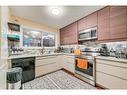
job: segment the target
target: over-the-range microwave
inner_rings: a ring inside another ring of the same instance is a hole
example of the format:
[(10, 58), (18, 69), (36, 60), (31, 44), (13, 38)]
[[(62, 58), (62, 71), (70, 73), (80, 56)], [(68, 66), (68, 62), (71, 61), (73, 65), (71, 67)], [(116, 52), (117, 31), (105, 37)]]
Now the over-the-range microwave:
[(79, 32), (79, 41), (87, 40), (96, 39), (97, 39), (97, 27), (92, 27), (94, 28), (90, 28)]

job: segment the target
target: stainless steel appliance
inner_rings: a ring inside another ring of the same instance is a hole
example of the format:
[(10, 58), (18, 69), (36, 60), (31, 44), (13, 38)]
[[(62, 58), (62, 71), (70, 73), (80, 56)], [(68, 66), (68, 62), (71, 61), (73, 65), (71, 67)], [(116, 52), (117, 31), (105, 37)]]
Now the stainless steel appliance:
[(106, 44), (102, 44), (100, 50), (100, 55), (103, 56), (110, 56), (110, 53), (108, 48)]
[(97, 39), (97, 27), (93, 27), (92, 29), (91, 27), (91, 39)]
[(31, 58), (24, 58), (12, 59), (12, 68), (19, 67), (23, 68), (22, 69), (22, 81), (20, 82), (24, 83), (34, 79), (35, 77), (35, 58), (33, 57), (29, 57)]
[[(76, 61), (75, 68), (75, 76), (76, 76), (85, 81), (89, 83), (94, 86), (95, 86), (95, 63), (96, 65), (95, 60), (95, 56), (99, 55), (99, 51), (95, 50), (93, 51), (86, 49), (88, 50), (82, 52), (84, 53), (80, 54), (82, 55), (76, 56), (76, 60), (75, 63)], [(88, 68), (89, 69), (83, 69), (78, 67), (77, 64), (77, 59), (82, 59), (87, 60), (89, 65)]]
[(97, 27), (92, 27), (94, 28), (90, 28), (79, 32), (79, 41), (89, 40), (93, 39), (97, 39)]

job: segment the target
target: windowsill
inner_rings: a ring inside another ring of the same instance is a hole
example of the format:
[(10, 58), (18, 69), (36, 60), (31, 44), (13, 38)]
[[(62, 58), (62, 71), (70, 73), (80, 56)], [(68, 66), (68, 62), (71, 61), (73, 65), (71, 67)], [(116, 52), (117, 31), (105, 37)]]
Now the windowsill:
[(58, 46), (53, 46), (55, 47), (22, 47), (20, 48), (27, 49), (45, 49), (56, 48)]

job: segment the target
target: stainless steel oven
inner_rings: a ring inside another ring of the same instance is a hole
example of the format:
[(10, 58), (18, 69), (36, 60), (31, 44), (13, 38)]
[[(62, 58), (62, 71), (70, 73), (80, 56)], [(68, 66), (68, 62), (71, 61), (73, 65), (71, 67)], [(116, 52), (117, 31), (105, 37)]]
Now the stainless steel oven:
[[(83, 54), (76, 56), (75, 63), (76, 61), (75, 65), (75, 76), (76, 76), (85, 81), (89, 83), (94, 86), (95, 86), (95, 65), (96, 67), (95, 63), (96, 64), (95, 60), (95, 56), (99, 55), (99, 52), (97, 51), (87, 51), (83, 52), (81, 53)], [(86, 69), (79, 68), (77, 65), (78, 62), (77, 61), (79, 59), (87, 60), (88, 64), (88, 68)]]
[[(93, 57), (92, 56), (88, 56), (82, 55), (81, 56), (77, 56), (76, 59), (75, 63), (76, 61), (75, 68), (75, 75), (85, 81), (95, 86), (95, 62)], [(83, 69), (78, 67), (77, 64), (77, 59), (83, 59), (88, 61), (88, 69)]]

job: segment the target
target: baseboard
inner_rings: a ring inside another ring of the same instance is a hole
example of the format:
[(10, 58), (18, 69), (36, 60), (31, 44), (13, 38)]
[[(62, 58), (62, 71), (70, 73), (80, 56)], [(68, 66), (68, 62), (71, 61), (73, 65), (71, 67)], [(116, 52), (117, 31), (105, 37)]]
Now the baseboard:
[(75, 74), (70, 71), (64, 68), (60, 69), (68, 73), (69, 74), (75, 76), (73, 75)]
[(95, 86), (99, 89), (105, 89), (103, 90), (109, 89), (101, 85), (96, 83)]
[(53, 71), (42, 75), (35, 77), (35, 79), (38, 78), (45, 76), (45, 75), (53, 73), (57, 71), (61, 70), (63, 69), (60, 69)]

